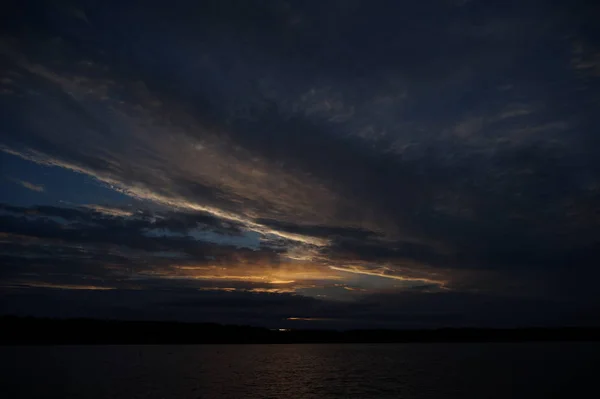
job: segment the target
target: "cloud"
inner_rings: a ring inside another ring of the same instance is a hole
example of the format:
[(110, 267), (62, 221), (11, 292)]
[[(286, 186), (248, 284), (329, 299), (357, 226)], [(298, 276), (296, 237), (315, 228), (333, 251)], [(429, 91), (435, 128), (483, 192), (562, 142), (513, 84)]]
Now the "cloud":
[(363, 270), (356, 268), (348, 268), (332, 266), (328, 266), (333, 270), (340, 271), (348, 273), (352, 273), (361, 274), (380, 277), (387, 278), (404, 281), (410, 281), (412, 282), (416, 281), (424, 283), (434, 283), (435, 285), (439, 285), (443, 287), (443, 282), (426, 279), (425, 278), (421, 279), (416, 279), (403, 276), (399, 276), (391, 274), (386, 274), (381, 272), (379, 273), (367, 270)]
[[(112, 287), (97, 286), (87, 285), (78, 285), (56, 284), (51, 284), (42, 282), (40, 283), (32, 282), (28, 282), (21, 285), (17, 285), (17, 287), (30, 288), (28, 287), (39, 288), (44, 288), (66, 290), (110, 290), (115, 289)], [(13, 284), (12, 287), (16, 287)]]
[(44, 192), (45, 190), (44, 186), (40, 184), (34, 184), (27, 181), (17, 179), (13, 179), (11, 178), (12, 181), (32, 191), (39, 192)]
[[(95, 286), (129, 288), (133, 286), (151, 289), (157, 281), (170, 285), (186, 284), (204, 289), (216, 287), (225, 282), (236, 289), (254, 292), (293, 292), (314, 283), (339, 280), (340, 275), (316, 264), (299, 264), (286, 259), (281, 253), (268, 247), (248, 249), (238, 244), (226, 230), (220, 232), (223, 226), (209, 224), (202, 227), (201, 221), (214, 222), (212, 218), (200, 215), (168, 213), (163, 215), (101, 213), (87, 207), (65, 208), (42, 206), (28, 208), (4, 205), (0, 209), (3, 233), (0, 239), (0, 258), (5, 266), (2, 272), (4, 283), (10, 286), (43, 286), (67, 289), (71, 287), (90, 287), (90, 281), (96, 281)], [(148, 231), (158, 227), (165, 233), (149, 236)], [(194, 234), (200, 228), (211, 233), (210, 237)], [(183, 228), (178, 222), (182, 220), (196, 220)], [(169, 230), (169, 226), (177, 226), (175, 231)], [(53, 270), (52, 275), (45, 272), (49, 268)]]
[[(595, 246), (600, 238), (596, 214), (599, 189), (597, 98), (593, 40), (579, 26), (594, 26), (586, 5), (533, 7), (529, 1), (500, 11), (470, 1), (459, 7), (444, 0), (427, 6), (393, 1), (314, 4), (264, 2), (248, 11), (235, 2), (178, 2), (178, 8), (159, 0), (150, 8), (127, 1), (78, 7), (77, 12), (56, 13), (45, 6), (2, 17), (2, 87), (11, 91), (0, 97), (0, 120), (5, 131), (0, 142), (2, 153), (47, 167), (68, 170), (95, 184), (128, 196), (133, 206), (93, 200), (71, 207), (3, 207), (4, 255), (13, 279), (21, 279), (15, 265), (24, 261), (31, 272), (57, 267), (56, 259), (71, 273), (77, 263), (88, 265), (91, 276), (115, 281), (127, 275), (126, 284), (188, 284), (203, 290), (222, 290), (310, 292), (340, 297), (339, 280), (366, 291), (472, 292), (518, 296), (563, 296), (578, 301), (592, 297), (575, 286), (597, 279)], [(27, 249), (14, 237), (26, 237)]]
[(578, 71), (597, 77), (600, 77), (600, 51), (590, 43), (580, 41), (576, 41), (573, 45), (573, 57), (571, 61), (573, 68)]
[(84, 205), (86, 208), (94, 210), (96, 212), (102, 213), (106, 215), (113, 216), (125, 217), (132, 216), (133, 212), (117, 208), (109, 207), (101, 205), (93, 204)]

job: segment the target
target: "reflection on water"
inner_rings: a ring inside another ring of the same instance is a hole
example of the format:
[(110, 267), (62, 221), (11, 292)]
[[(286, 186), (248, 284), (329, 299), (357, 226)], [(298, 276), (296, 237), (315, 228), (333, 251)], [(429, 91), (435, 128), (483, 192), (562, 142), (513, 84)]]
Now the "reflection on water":
[(0, 347), (0, 392), (8, 393), (7, 398), (260, 398), (522, 398), (573, 397), (592, 385), (593, 362), (599, 359), (600, 345), (587, 343), (537, 343), (533, 344), (409, 344), (363, 345), (208, 345), (182, 346), (94, 346), (46, 347)]

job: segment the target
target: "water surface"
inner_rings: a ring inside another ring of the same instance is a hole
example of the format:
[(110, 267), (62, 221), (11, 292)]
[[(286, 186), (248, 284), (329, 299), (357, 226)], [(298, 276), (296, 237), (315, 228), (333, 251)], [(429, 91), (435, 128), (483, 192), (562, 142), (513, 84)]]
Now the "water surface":
[(139, 398), (407, 398), (558, 398), (581, 397), (586, 389), (594, 388), (594, 366), (600, 366), (600, 343), (535, 343), (499, 344), (333, 344), (247, 345), (125, 346), (68, 346), (0, 347), (0, 390), (5, 398), (101, 398), (128, 399)]

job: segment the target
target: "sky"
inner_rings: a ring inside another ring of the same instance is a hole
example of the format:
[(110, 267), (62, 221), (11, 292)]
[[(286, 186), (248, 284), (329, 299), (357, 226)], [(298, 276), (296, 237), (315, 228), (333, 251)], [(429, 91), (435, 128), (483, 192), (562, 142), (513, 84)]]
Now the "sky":
[(390, 1), (176, 0), (102, 0), (58, 1), (8, 0), (0, 5), (0, 314), (58, 317), (199, 321), (291, 328), (405, 328), (600, 325), (600, 118), (600, 6), (591, 1), (475, 0)]

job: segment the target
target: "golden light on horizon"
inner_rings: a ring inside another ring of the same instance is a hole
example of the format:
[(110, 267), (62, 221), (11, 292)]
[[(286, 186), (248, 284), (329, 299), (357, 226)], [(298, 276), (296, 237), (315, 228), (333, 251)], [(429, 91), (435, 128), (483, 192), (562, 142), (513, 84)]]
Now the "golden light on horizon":
[(334, 281), (341, 280), (343, 276), (337, 273), (332, 273), (329, 268), (319, 265), (299, 265), (291, 263), (290, 264), (274, 265), (267, 264), (263, 265), (246, 264), (240, 265), (200, 265), (196, 266), (190, 265), (180, 265), (172, 266), (175, 272), (162, 275), (162, 277), (171, 279), (210, 280), (218, 281), (222, 280), (264, 283), (279, 285), (291, 284), (317, 280), (324, 281), (330, 280)]

